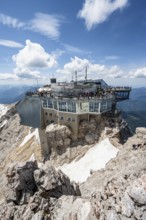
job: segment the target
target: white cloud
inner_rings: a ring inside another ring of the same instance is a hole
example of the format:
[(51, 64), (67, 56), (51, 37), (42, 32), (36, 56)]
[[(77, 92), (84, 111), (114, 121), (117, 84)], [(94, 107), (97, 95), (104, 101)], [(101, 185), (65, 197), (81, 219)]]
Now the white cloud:
[(14, 41), (4, 40), (5, 39), (0, 39), (0, 45), (8, 47), (17, 48), (22, 48), (23, 46), (23, 45), (19, 43)]
[(130, 71), (128, 75), (128, 77), (133, 78), (146, 78), (146, 67), (142, 68), (140, 68), (133, 71)]
[(10, 27), (17, 28), (22, 28), (24, 25), (24, 23), (19, 21), (19, 20), (10, 16), (8, 16), (4, 14), (0, 13), (0, 23), (3, 23), (1, 24), (6, 25)]
[(71, 45), (65, 44), (62, 45), (65, 47), (66, 51), (73, 53), (84, 53), (86, 52), (77, 47)]
[(64, 69), (58, 69), (57, 72), (62, 79), (69, 77), (71, 78), (72, 74), (75, 73), (76, 70), (80, 79), (81, 78), (83, 79), (85, 75), (85, 70), (87, 66), (88, 74), (88, 78), (108, 78), (106, 77), (113, 78), (118, 78), (123, 77), (123, 71), (116, 65), (110, 67), (104, 66), (106, 65), (96, 64), (91, 62), (87, 59), (82, 59), (78, 57), (74, 57), (73, 59), (72, 57), (70, 62), (65, 64), (63, 68)]
[(17, 74), (17, 76), (27, 78), (39, 77), (40, 75), (40, 70), (43, 68), (51, 68), (57, 65), (57, 55), (55, 54), (48, 54), (41, 45), (36, 43), (32, 43), (30, 40), (26, 40), (26, 46), (21, 50), (20, 50), (18, 54), (12, 56), (12, 58), (16, 65), (16, 67), (14, 70), (15, 74)]
[(11, 73), (0, 73), (0, 80), (17, 80), (18, 78), (15, 74)]
[(62, 21), (63, 23), (64, 17), (62, 16), (56, 15), (52, 15), (40, 13), (36, 13), (35, 16), (35, 18), (30, 21), (26, 27), (27, 28), (35, 32), (37, 32), (48, 37), (48, 38), (52, 38), (55, 39), (59, 38), (60, 34), (60, 29)]
[(40, 34), (52, 39), (58, 39), (60, 36), (60, 31), (61, 25), (64, 21), (65, 19), (63, 16), (59, 15), (53, 15), (41, 13), (36, 13), (34, 17), (34, 18), (29, 21), (25, 22), (22, 22), (17, 19), (4, 14), (0, 14), (0, 23), (4, 24), (2, 25), (6, 25), (9, 27), (16, 28), (20, 28), (24, 30), (30, 30), (34, 32), (40, 33)]
[(115, 11), (123, 8), (128, 4), (128, 0), (85, 0), (85, 2), (82, 9), (79, 11), (78, 16), (80, 18), (81, 18), (85, 19), (85, 23), (88, 30), (92, 29), (94, 26), (99, 24), (107, 20), (110, 15)]
[(31, 70), (27, 68), (16, 68), (15, 67), (14, 72), (18, 78), (31, 79), (37, 79), (41, 77), (41, 73), (39, 71)]
[(120, 57), (116, 55), (109, 55), (104, 58), (107, 60), (118, 60)]

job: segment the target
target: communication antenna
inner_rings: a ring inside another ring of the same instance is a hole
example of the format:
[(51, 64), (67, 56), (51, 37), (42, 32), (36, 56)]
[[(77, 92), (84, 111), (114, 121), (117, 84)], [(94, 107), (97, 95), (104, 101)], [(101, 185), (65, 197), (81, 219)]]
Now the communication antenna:
[(72, 72), (72, 83), (74, 80), (74, 74)]
[(77, 84), (77, 71), (75, 71), (75, 80)]
[(36, 78), (37, 84), (37, 88), (39, 88), (38, 79), (39, 78)]
[(86, 65), (85, 72), (85, 81), (87, 81), (87, 67)]

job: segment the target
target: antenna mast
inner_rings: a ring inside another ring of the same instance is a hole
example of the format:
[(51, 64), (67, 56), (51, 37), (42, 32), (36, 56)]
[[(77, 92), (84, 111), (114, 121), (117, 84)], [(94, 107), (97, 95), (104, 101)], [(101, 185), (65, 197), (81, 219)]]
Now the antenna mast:
[(85, 72), (85, 81), (87, 81), (87, 67), (86, 65)]
[(77, 71), (75, 71), (75, 80), (77, 84)]

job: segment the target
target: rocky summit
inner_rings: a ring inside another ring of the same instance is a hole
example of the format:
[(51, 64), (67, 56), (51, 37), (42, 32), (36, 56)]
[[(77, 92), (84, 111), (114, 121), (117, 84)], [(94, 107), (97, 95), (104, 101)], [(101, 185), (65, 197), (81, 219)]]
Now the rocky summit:
[(93, 118), (89, 121), (82, 121), (79, 126), (78, 138), (74, 141), (71, 129), (67, 127), (54, 124), (48, 125), (45, 131), (41, 131), (20, 125), (20, 120), (15, 109), (15, 105), (3, 106), (3, 113), (0, 117), (0, 195), (0, 219), (3, 220), (99, 220), (146, 220), (146, 128), (137, 128), (133, 136), (127, 124), (122, 118), (120, 112), (116, 110), (113, 114), (107, 114), (103, 115), (99, 125)]

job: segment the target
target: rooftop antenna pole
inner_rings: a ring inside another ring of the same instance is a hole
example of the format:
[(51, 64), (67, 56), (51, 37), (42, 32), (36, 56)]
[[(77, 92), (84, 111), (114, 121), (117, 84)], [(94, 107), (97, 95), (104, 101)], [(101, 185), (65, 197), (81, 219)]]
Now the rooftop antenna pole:
[(75, 80), (77, 84), (77, 71), (75, 71)]
[(38, 79), (39, 78), (36, 78), (37, 82), (37, 88), (39, 88)]
[(73, 83), (74, 74), (72, 72), (72, 81)]
[(86, 65), (85, 72), (85, 81), (87, 81), (87, 67)]

